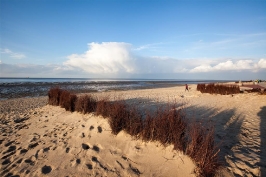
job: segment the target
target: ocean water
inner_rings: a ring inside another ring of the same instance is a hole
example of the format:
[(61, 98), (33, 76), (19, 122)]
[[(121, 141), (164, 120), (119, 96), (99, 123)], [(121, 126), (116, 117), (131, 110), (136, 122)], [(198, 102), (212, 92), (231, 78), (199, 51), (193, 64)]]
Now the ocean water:
[(47, 95), (49, 89), (54, 87), (58, 87), (69, 90), (76, 93), (81, 93), (98, 92), (112, 90), (125, 90), (136, 89), (155, 88), (168, 87), (187, 84), (207, 83), (218, 82), (227, 82), (229, 81), (205, 80), (174, 80), (140, 79), (109, 79), (75, 78), (0, 78), (0, 99), (16, 98), (21, 97), (31, 97), (42, 96)]

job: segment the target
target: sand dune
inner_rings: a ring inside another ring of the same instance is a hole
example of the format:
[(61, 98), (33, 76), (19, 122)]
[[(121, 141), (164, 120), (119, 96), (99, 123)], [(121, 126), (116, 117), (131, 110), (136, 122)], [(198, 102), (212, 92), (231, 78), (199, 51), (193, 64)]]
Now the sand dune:
[[(195, 176), (194, 172), (196, 167), (191, 159), (182, 153), (173, 150), (172, 146), (164, 147), (155, 142), (144, 142), (140, 140), (135, 140), (124, 132), (120, 132), (117, 136), (112, 135), (107, 120), (93, 114), (85, 114), (66, 112), (63, 108), (47, 105), (47, 97), (36, 97), (5, 100), (0, 101), (1, 132), (0, 141), (1, 152), (0, 157), (1, 176), (127, 176)], [(175, 102), (184, 108), (189, 117), (205, 121), (208, 120), (214, 123), (216, 130), (216, 141), (221, 147), (220, 156), (225, 168), (219, 175), (224, 176), (266, 176), (266, 170), (266, 101), (266, 96), (253, 93), (249, 93), (234, 95), (218, 95), (202, 94), (196, 90), (196, 85), (192, 85), (189, 93), (182, 87), (177, 87), (157, 89), (102, 92), (93, 94), (97, 97), (108, 96), (112, 99), (124, 99), (127, 103), (136, 105), (141, 109), (151, 109), (157, 105), (164, 105), (170, 102)]]

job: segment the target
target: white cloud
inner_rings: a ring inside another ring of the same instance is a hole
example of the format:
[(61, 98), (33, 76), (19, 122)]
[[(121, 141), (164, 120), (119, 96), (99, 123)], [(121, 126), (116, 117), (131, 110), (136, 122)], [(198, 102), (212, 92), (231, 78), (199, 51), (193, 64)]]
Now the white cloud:
[(194, 68), (189, 71), (192, 73), (208, 72), (227, 71), (241, 71), (246, 70), (257, 71), (261, 69), (266, 68), (266, 59), (260, 59), (257, 64), (255, 60), (238, 60), (234, 62), (231, 60), (226, 60), (228, 61), (218, 63), (212, 66), (210, 65), (203, 64)]
[(26, 58), (26, 56), (25, 55), (20, 53), (16, 53), (10, 50), (10, 49), (4, 48), (6, 49), (1, 49), (1, 53), (4, 54), (8, 54), (11, 58), (20, 59)]
[(258, 63), (258, 68), (262, 68), (263, 70), (263, 68), (266, 69), (266, 59), (260, 59)]
[(237, 61), (234, 63), (230, 60), (228, 60), (228, 61), (220, 63), (213, 67), (214, 70), (237, 70), (252, 69), (252, 68), (251, 64), (254, 63), (250, 60), (241, 60)]
[(101, 43), (91, 43), (87, 45), (89, 45), (89, 49), (83, 54), (73, 54), (69, 56), (68, 55), (68, 59), (64, 64), (64, 65), (76, 68), (80, 68), (89, 73), (116, 73), (123, 72), (130, 73), (134, 71), (134, 67), (133, 63), (134, 59), (131, 53), (131, 45), (127, 43), (109, 42), (105, 42)]
[(190, 70), (189, 72), (193, 73), (202, 72), (208, 72), (213, 71), (212, 67), (209, 65), (202, 65), (198, 66)]

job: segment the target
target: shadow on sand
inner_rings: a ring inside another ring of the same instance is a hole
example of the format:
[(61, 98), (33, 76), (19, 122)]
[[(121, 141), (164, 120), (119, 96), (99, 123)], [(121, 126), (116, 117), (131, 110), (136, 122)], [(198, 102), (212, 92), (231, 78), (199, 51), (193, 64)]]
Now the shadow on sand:
[[(193, 119), (197, 121), (205, 121), (212, 122), (215, 128), (215, 143), (219, 146), (220, 150), (219, 154), (219, 158), (224, 167), (227, 167), (223, 173), (226, 173), (226, 176), (239, 176), (231, 172), (231, 168), (235, 166), (231, 163), (238, 160), (234, 155), (233, 148), (239, 145), (239, 139), (241, 132), (241, 127), (243, 123), (243, 116), (237, 115), (235, 109), (226, 110), (222, 110), (222, 111), (217, 108), (212, 108), (212, 109), (204, 107), (194, 106), (185, 107), (185, 103), (176, 103), (176, 109), (186, 107), (184, 110), (188, 119)], [(129, 99), (125, 100), (127, 104), (131, 105), (136, 106), (144, 111), (149, 110), (155, 111), (159, 107), (165, 107), (169, 106), (169, 103), (159, 102), (154, 101), (147, 99), (135, 98), (137, 99)]]
[(266, 106), (263, 106), (258, 114), (258, 115), (260, 118), (260, 136), (261, 140), (260, 147), (260, 164), (257, 165), (260, 166), (261, 170), (261, 177), (262, 177), (266, 176)]
[[(241, 132), (241, 127), (243, 123), (243, 117), (240, 115), (236, 116), (235, 109), (226, 110), (220, 111), (219, 109), (200, 107), (191, 106), (191, 107), (186, 108), (186, 113), (187, 111), (188, 118), (200, 119), (204, 121), (211, 121), (213, 124), (215, 128), (215, 141), (217, 145), (218, 145), (220, 149), (219, 156), (221, 163), (228, 169), (226, 169), (229, 176), (230, 173), (233, 174), (233, 172), (228, 172), (231, 171), (232, 164), (229, 162), (237, 160), (234, 156), (233, 148), (239, 144), (239, 136)], [(227, 158), (230, 157), (230, 160)]]

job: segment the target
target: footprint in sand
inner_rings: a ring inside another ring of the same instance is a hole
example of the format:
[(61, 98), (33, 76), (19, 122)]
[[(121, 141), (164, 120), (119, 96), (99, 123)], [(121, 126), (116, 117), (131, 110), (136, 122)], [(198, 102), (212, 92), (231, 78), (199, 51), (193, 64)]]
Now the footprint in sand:
[(97, 146), (95, 144), (92, 148), (94, 151), (99, 152), (100, 150), (101, 149)]
[(11, 141), (7, 143), (6, 142), (5, 147), (7, 147), (11, 145), (11, 144), (15, 142), (16, 141)]
[(92, 162), (93, 162), (97, 164), (103, 169), (106, 171), (109, 171), (108, 167), (102, 164), (97, 158), (98, 157), (92, 156), (92, 160), (91, 158)]
[[(142, 174), (139, 170), (139, 169), (135, 167), (130, 163), (129, 164), (129, 169), (135, 174), (139, 176), (141, 174)], [(121, 158), (126, 161), (130, 161), (134, 163), (136, 162), (134, 162), (130, 159), (127, 157), (122, 155)], [(122, 163), (117, 163), (122, 167), (120, 164)]]
[(94, 169), (92, 168), (94, 167), (90, 164), (86, 164), (87, 168), (90, 170)]
[(32, 143), (28, 145), (28, 149), (32, 149), (39, 145), (36, 141), (35, 143)]
[(26, 170), (25, 174), (29, 174), (30, 172), (30, 170)]
[(29, 158), (29, 159), (24, 160), (24, 162), (33, 166), (35, 164), (33, 160), (31, 159), (33, 158)]
[(12, 164), (12, 166), (10, 167), (14, 168), (18, 165), (16, 164)]
[(130, 169), (137, 175), (139, 176), (141, 173), (136, 167), (133, 167), (130, 163), (129, 165)]
[(22, 162), (23, 158), (20, 159), (15, 163), (20, 164)]
[(2, 164), (2, 165), (6, 165), (11, 163), (10, 159), (7, 159), (3, 161)]
[(98, 133), (102, 133), (102, 127), (98, 126), (97, 129), (98, 129)]
[(80, 159), (76, 159), (76, 163), (79, 164), (81, 163), (81, 160)]
[(90, 149), (90, 146), (88, 144), (82, 143), (82, 147), (85, 151), (86, 150)]
[(94, 129), (94, 126), (90, 126), (90, 131)]
[(92, 159), (92, 161), (97, 163), (98, 161), (97, 157), (93, 156), (92, 157), (91, 161)]
[(18, 175), (13, 175), (13, 173), (9, 173), (4, 177), (21, 177)]
[(12, 152), (2, 157), (1, 159), (5, 159), (15, 154), (17, 152), (15, 151)]
[(45, 166), (47, 165), (43, 166), (41, 170), (43, 174), (47, 174), (51, 172), (52, 170), (51, 166)]
[(6, 151), (2, 154), (5, 154), (16, 150), (16, 146), (8, 146), (10, 147), (6, 150), (8, 151)]
[(43, 152), (48, 152), (50, 149), (50, 147), (47, 147), (43, 149)]
[(85, 133), (83, 131), (82, 134), (81, 133), (80, 137), (83, 138), (85, 137)]
[(120, 163), (117, 159), (116, 161), (122, 169), (125, 169), (121, 162)]
[(79, 158), (74, 158), (70, 160), (71, 164), (71, 167), (73, 167), (81, 164), (81, 159)]
[(20, 154), (24, 154), (29, 150), (25, 149), (21, 149), (20, 152)]
[(65, 152), (67, 153), (71, 150), (69, 149), (71, 148), (67, 147)]

